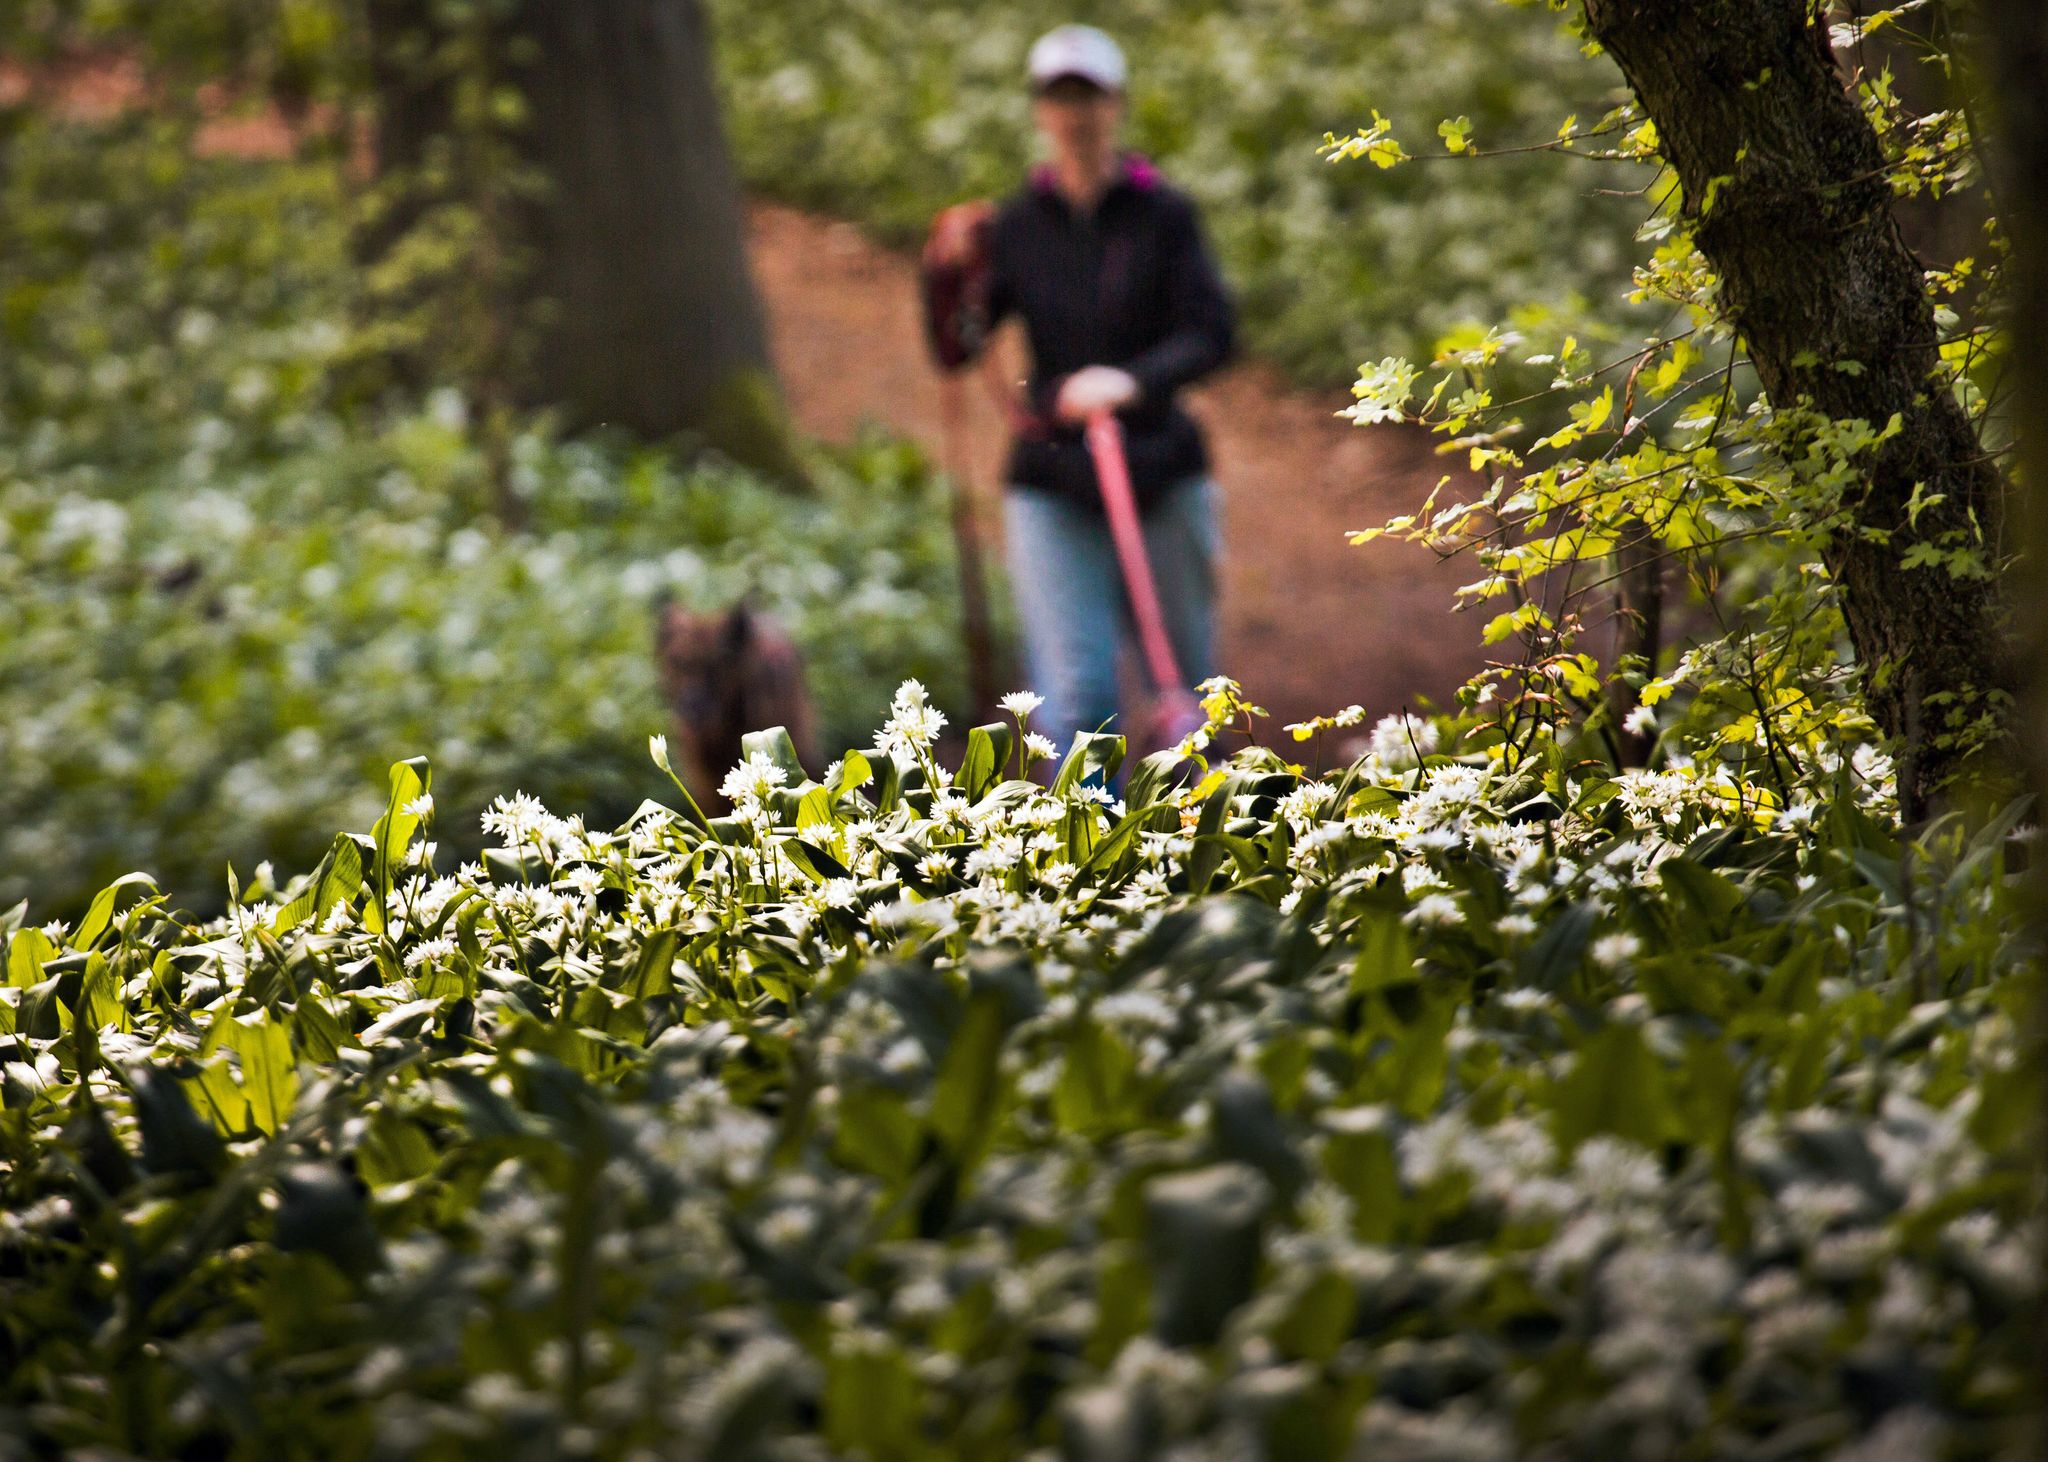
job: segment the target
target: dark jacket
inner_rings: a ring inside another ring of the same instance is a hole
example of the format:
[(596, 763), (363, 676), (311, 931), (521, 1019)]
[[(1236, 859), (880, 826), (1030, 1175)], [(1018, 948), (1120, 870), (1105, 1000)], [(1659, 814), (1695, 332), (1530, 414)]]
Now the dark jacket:
[(998, 208), (989, 233), (985, 277), (965, 290), (959, 277), (925, 276), (926, 315), (942, 362), (971, 360), (990, 330), (1012, 312), (1023, 317), (1033, 368), (1007, 475), (1019, 487), (1054, 493), (1100, 512), (1099, 490), (1080, 428), (1055, 422), (1052, 407), (1065, 377), (1087, 365), (1114, 365), (1134, 375), (1142, 391), (1138, 401), (1120, 413), (1132, 478), (1141, 506), (1148, 506), (1174, 483), (1207, 470), (1208, 458), (1201, 430), (1175, 399), (1179, 389), (1218, 368), (1234, 350), (1235, 314), (1203, 235), (1193, 203), (1141, 158), (1131, 156), (1090, 217), (1079, 215), (1056, 189), (1048, 169), (1035, 169), (1026, 186)]

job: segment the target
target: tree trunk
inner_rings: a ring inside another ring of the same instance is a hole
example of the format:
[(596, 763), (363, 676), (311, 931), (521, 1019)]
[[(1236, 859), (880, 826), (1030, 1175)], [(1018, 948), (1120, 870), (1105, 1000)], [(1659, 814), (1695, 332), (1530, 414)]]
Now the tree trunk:
[[(1998, 122), (1997, 168), (1999, 216), (2013, 247), (2006, 268), (2011, 300), (2012, 370), (2016, 393), (2015, 418), (2028, 491), (2022, 503), (2027, 552), (2017, 569), (2017, 598), (2024, 610), (2015, 616), (2023, 664), (2030, 670), (2027, 711), (2020, 719), (2021, 747), (2031, 765), (2040, 806), (2035, 821), (2048, 809), (2048, 355), (2039, 346), (2048, 336), (2048, 85), (2048, 9), (2037, 0), (1983, 0), (1983, 12), (1989, 24), (1983, 64)], [(2048, 920), (2048, 886), (2036, 909)]]
[(698, 0), (525, 0), (519, 22), (529, 48), (516, 73), (528, 100), (527, 149), (545, 181), (546, 197), (536, 210), (534, 292), (544, 304), (533, 360), (534, 398), (562, 408), (572, 426), (618, 424), (648, 437), (694, 436), (748, 464), (799, 477), (769, 361), (763, 317), (745, 258), (741, 202), (713, 83), (711, 38)]
[[(1899, 791), (1908, 817), (1923, 815), (1937, 790), (1968, 770), (1972, 725), (1987, 715), (2008, 720), (2011, 681), (1996, 586), (1988, 577), (1956, 578), (1939, 565), (1905, 568), (1900, 560), (1918, 542), (1960, 548), (1996, 531), (2003, 483), (1950, 390), (1933, 377), (1939, 354), (1931, 299), (1894, 216), (1881, 146), (1836, 72), (1825, 20), (1811, 20), (1808, 0), (1582, 0), (1590, 32), (1613, 57), (1658, 132), (1660, 150), (1678, 174), (1697, 243), (1722, 280), (1723, 300), (1774, 403), (1789, 408), (1804, 399), (1830, 418), (1903, 423), (1901, 432), (1867, 458), (1867, 479), (1826, 551), (1875, 720), (1901, 746)], [(1908, 521), (1916, 484), (1923, 486), (1917, 522)]]
[[(2021, 750), (2029, 764), (2036, 801), (2031, 820), (2038, 824), (2048, 809), (2048, 357), (2038, 345), (2048, 334), (2048, 87), (2048, 9), (2037, 0), (1980, 0), (1987, 31), (1979, 58), (1997, 123), (1994, 155), (1999, 217), (2012, 246), (2006, 267), (2011, 303), (2012, 369), (2016, 395), (2015, 417), (2027, 491), (2021, 504), (2026, 530), (2026, 551), (2016, 575), (2017, 622), (2023, 664), (2028, 671), (2026, 703), (2019, 721)], [(2037, 841), (2032, 855), (2033, 917), (2037, 936), (2048, 939), (2048, 859)], [(2035, 1339), (2037, 1394), (2048, 1395), (2048, 1287), (2037, 1304)], [(2036, 1011), (2036, 1063), (2048, 1045), (2048, 1002)], [(2036, 1455), (2047, 1455), (2048, 1428), (2035, 1437)]]
[[(482, 350), (477, 341), (451, 342), (450, 361), (492, 360), (472, 386), (482, 395), (558, 410), (570, 429), (615, 425), (649, 438), (686, 438), (795, 485), (804, 478), (769, 361), (763, 315), (745, 259), (741, 201), (713, 86), (711, 38), (698, 0), (496, 0), (495, 9), (446, 12), (431, 0), (367, 0), (371, 82), (379, 98), (377, 144), (379, 173), (400, 179), (398, 206), (367, 239), (367, 255), (380, 256), (433, 202), (453, 199), (475, 208), (485, 234), (472, 279), (494, 293), (489, 331), (505, 341), (503, 350)], [(524, 115), (507, 130), (493, 95), (510, 86), (524, 102)], [(504, 170), (515, 159), (532, 177), (512, 180)]]
[(446, 134), (452, 126), (450, 89), (435, 68), (429, 55), (437, 34), (421, 0), (367, 0), (364, 8), (365, 48), (369, 82), (377, 104), (374, 131), (374, 148), (378, 170), (385, 174), (416, 169), (424, 163), (433, 138)]

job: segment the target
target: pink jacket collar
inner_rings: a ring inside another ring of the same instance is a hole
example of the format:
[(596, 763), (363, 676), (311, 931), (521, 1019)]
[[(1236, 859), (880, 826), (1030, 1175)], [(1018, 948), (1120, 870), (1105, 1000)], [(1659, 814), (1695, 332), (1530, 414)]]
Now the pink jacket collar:
[[(1162, 176), (1155, 164), (1138, 152), (1126, 152), (1122, 159), (1122, 166), (1118, 182), (1125, 183), (1141, 191), (1150, 191), (1160, 184)], [(1032, 188), (1041, 193), (1051, 194), (1057, 191), (1055, 176), (1050, 164), (1038, 163), (1031, 168), (1029, 177)]]

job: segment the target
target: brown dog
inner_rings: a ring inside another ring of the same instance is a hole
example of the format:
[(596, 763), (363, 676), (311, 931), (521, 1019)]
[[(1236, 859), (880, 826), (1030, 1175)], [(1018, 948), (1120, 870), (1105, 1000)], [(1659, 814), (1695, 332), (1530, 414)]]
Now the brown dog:
[(804, 681), (801, 656), (785, 631), (743, 601), (722, 613), (697, 613), (671, 601), (658, 608), (657, 649), (662, 685), (672, 721), (672, 762), (691, 793), (706, 810), (725, 806), (717, 790), (727, 771), (740, 761), (743, 735), (780, 725), (787, 729), (805, 766), (815, 766), (813, 714)]

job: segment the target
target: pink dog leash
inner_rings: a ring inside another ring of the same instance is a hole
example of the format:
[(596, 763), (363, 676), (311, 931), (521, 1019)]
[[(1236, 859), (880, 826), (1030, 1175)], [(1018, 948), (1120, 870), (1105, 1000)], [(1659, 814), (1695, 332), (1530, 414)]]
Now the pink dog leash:
[(1105, 411), (1091, 415), (1086, 426), (1086, 441), (1094, 463), (1114, 545), (1130, 599), (1143, 658), (1156, 695), (1152, 718), (1154, 738), (1162, 745), (1172, 744), (1206, 721), (1177, 664), (1146, 548), (1119, 427), (1112, 413)]

